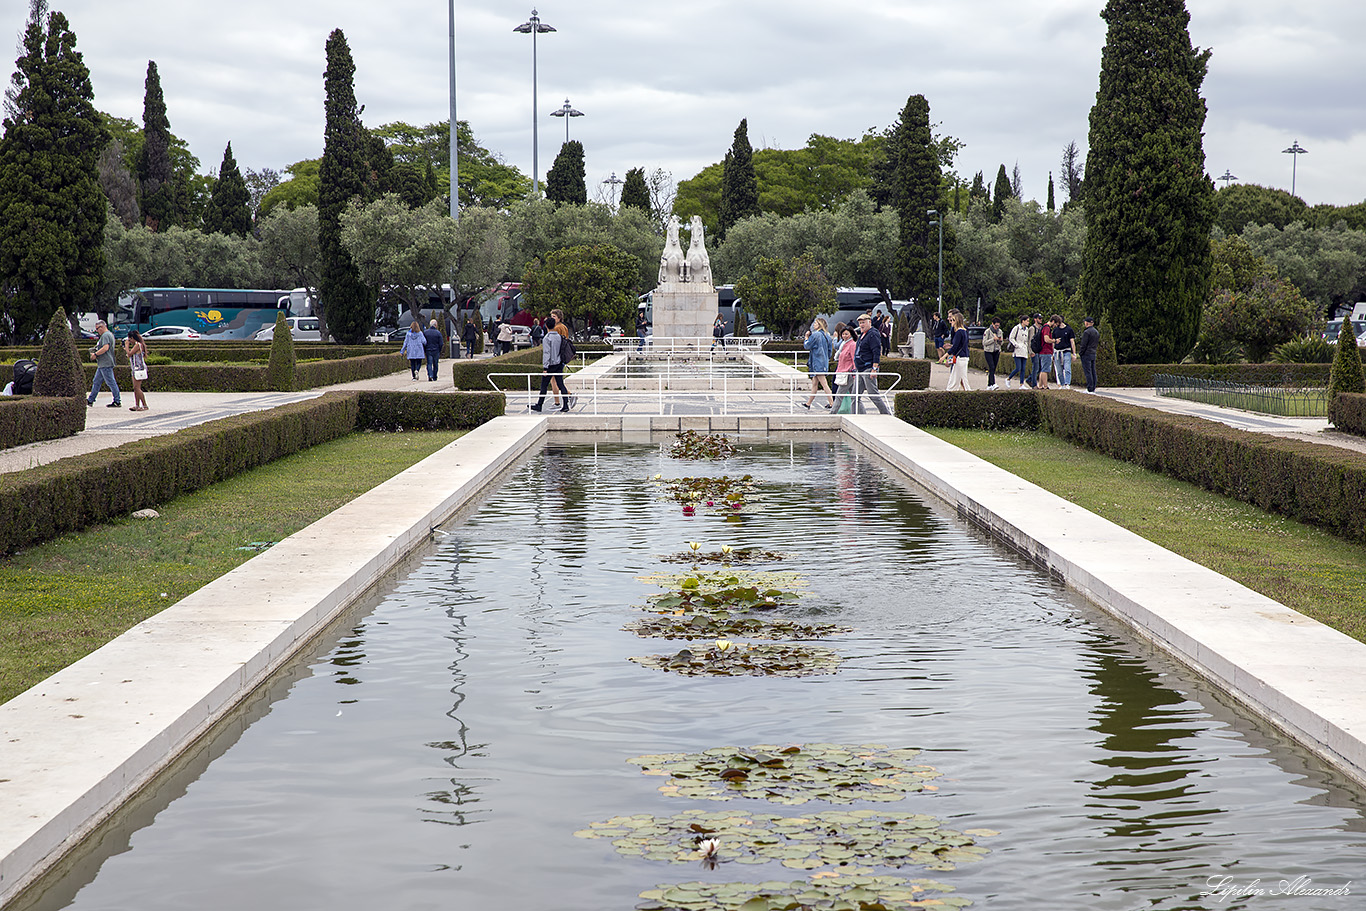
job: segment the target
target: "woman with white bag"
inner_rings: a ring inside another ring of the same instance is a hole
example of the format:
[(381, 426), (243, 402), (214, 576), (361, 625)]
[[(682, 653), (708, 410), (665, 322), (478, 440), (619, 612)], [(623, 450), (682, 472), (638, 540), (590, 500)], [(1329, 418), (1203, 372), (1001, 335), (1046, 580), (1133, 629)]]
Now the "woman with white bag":
[(148, 379), (149, 373), (146, 361), (147, 348), (141, 334), (136, 330), (131, 330), (124, 340), (125, 352), (128, 356), (131, 366), (134, 397), (135, 404), (129, 408), (133, 411), (144, 411), (148, 410), (147, 402), (142, 387), (142, 382)]

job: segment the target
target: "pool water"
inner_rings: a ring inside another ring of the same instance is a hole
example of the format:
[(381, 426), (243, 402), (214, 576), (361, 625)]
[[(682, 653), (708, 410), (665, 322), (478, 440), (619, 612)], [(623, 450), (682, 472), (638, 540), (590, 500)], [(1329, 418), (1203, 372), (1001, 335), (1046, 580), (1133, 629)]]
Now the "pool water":
[[(953, 829), (995, 829), (986, 858), (951, 871), (879, 870), (946, 883), (979, 909), (1345, 909), (1359, 907), (1354, 896), (1304, 894), (1304, 889), (1355, 890), (1365, 846), (1362, 791), (1264, 724), (1250, 718), (1041, 572), (972, 530), (874, 457), (842, 438), (805, 436), (795, 441), (747, 441), (737, 459), (688, 463), (667, 457), (667, 442), (604, 445), (557, 440), (514, 469), (471, 517), (441, 530), (430, 548), (255, 700), (179, 772), (107, 830), (70, 872), (24, 908), (155, 909), (630, 909), (641, 891), (663, 883), (798, 880), (805, 874), (771, 864), (674, 865), (618, 855), (608, 841), (574, 838), (574, 831), (616, 815), (728, 809), (801, 815), (835, 806), (778, 807), (750, 799), (721, 804), (666, 796), (628, 757), (731, 745), (837, 743), (916, 747), (940, 773), (936, 788), (872, 810), (933, 814)], [(772, 550), (782, 559), (754, 568), (799, 572), (810, 591), (785, 617), (853, 627), (820, 643), (844, 658), (836, 674), (799, 678), (682, 676), (633, 664), (629, 656), (678, 651), (685, 643), (637, 637), (621, 629), (660, 588), (639, 577), (687, 569), (659, 558), (686, 551), (688, 541)], [(651, 477), (753, 474), (755, 495), (737, 515), (703, 507), (687, 518)], [(1299, 879), (1297, 896), (1268, 894)]]

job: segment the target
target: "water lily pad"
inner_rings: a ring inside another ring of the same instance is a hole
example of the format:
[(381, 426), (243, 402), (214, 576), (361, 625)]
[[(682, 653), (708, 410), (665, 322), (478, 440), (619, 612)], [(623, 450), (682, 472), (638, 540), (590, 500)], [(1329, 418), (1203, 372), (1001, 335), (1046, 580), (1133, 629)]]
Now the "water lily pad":
[(635, 656), (628, 659), (640, 665), (689, 676), (767, 676), (800, 677), (837, 673), (841, 657), (832, 650), (818, 646), (779, 644), (748, 645), (723, 649), (713, 644), (694, 648), (685, 648), (674, 654)]
[(714, 800), (748, 797), (794, 806), (815, 799), (844, 805), (858, 801), (898, 801), (910, 793), (928, 788), (927, 781), (941, 774), (932, 767), (912, 762), (921, 751), (909, 748), (894, 749), (883, 745), (841, 745), (817, 743), (785, 746), (719, 747), (692, 754), (671, 753), (636, 757), (627, 761), (640, 765), (646, 774), (667, 775), (671, 778), (660, 790), (668, 794)]
[(832, 624), (806, 623), (784, 620), (769, 620), (757, 617), (736, 616), (724, 609), (697, 613), (674, 612), (629, 623), (622, 628), (641, 637), (673, 639), (703, 640), (730, 637), (777, 640), (798, 640), (817, 639), (840, 633), (849, 632), (850, 628)]
[(659, 886), (641, 893), (637, 911), (827, 911), (870, 911), (926, 907), (961, 908), (972, 904), (971, 900), (952, 895), (953, 887), (930, 880), (856, 874), (844, 874), (807, 881), (748, 883), (695, 883)]
[(718, 460), (735, 455), (736, 447), (730, 439), (720, 434), (703, 434), (693, 430), (688, 430), (676, 434), (676, 442), (670, 447), (669, 454), (672, 458), (691, 460)]
[(729, 512), (741, 507), (750, 499), (754, 484), (751, 474), (736, 478), (724, 476), (716, 477), (687, 477), (660, 481), (666, 495), (682, 505), (695, 508), (706, 505), (715, 510)]
[(782, 561), (785, 557), (782, 553), (755, 548), (734, 548), (727, 551), (720, 549), (708, 551), (688, 551), (665, 555), (660, 558), (663, 562), (697, 564), (702, 563), (733, 564), (775, 562)]

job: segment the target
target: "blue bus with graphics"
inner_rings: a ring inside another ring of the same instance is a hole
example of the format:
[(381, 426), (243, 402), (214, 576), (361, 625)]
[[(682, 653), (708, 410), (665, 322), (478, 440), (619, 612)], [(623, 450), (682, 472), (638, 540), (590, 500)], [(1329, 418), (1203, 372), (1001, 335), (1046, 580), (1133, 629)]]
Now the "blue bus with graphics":
[(217, 339), (250, 340), (256, 332), (265, 326), (274, 324), (278, 314), (302, 316), (312, 314), (311, 302), (306, 291), (180, 288), (134, 288), (120, 294), (111, 327), (119, 337), (134, 329), (143, 332), (159, 326), (181, 326), (198, 331), (204, 338)]

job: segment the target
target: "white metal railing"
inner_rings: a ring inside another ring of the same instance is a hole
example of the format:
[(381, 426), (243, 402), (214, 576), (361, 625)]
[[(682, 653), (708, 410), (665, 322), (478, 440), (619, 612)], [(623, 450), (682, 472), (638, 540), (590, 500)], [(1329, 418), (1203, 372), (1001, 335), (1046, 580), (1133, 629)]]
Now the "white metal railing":
[[(797, 414), (802, 400), (811, 396), (808, 379), (804, 374), (781, 378), (767, 373), (766, 378), (786, 388), (754, 389), (754, 377), (742, 377), (738, 383), (723, 373), (719, 378), (719, 389), (713, 381), (706, 389), (674, 389), (668, 387), (665, 375), (656, 376), (655, 389), (603, 388), (608, 384), (620, 386), (622, 378), (614, 372), (598, 375), (569, 374), (573, 387), (568, 391), (576, 406), (583, 403), (588, 414), (601, 414), (603, 406), (615, 404), (624, 411), (634, 405), (656, 405), (658, 410), (649, 413), (665, 414), (666, 404), (686, 404), (703, 405), (723, 415), (738, 413), (772, 413), (786, 406), (787, 413)], [(527, 409), (538, 399), (543, 373), (507, 373), (488, 373), (490, 387), (508, 397), (509, 413), (523, 400)], [(878, 374), (878, 399), (893, 391), (902, 379), (899, 374)], [(856, 396), (850, 394), (855, 400), (850, 407), (861, 407), (865, 410), (878, 410), (871, 392)], [(552, 402), (556, 391), (552, 385), (546, 396)], [(816, 413), (828, 413), (824, 407), (812, 410)], [(890, 413), (891, 404), (882, 398), (883, 403)], [(890, 378), (892, 382), (884, 386), (883, 381)], [(521, 381), (499, 383), (495, 380)], [(640, 385), (642, 377), (634, 381)]]
[(650, 335), (643, 340), (631, 337), (613, 337), (610, 342), (615, 352), (632, 350), (662, 352), (684, 352), (695, 355), (705, 349), (709, 350), (714, 347), (721, 350), (729, 349), (754, 352), (762, 349), (766, 338), (734, 337), (719, 339), (710, 336), (698, 337), (662, 337)]

